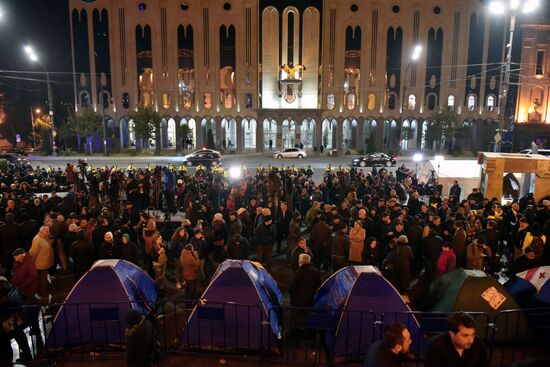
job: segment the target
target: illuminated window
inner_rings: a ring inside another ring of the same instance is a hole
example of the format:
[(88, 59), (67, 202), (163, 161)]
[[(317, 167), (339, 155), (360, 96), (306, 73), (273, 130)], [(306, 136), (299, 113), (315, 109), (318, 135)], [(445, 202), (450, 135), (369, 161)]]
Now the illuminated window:
[(447, 106), (449, 110), (453, 110), (455, 105), (455, 97), (453, 95), (449, 95), (448, 98)]
[(368, 102), (367, 106), (368, 110), (372, 110), (371, 111), (375, 109), (376, 99), (375, 94), (370, 93), (368, 97)]
[(414, 110), (416, 106), (416, 99), (415, 95), (411, 94), (408, 98), (408, 106), (407, 106), (410, 111)]
[(328, 94), (327, 97), (327, 108), (331, 110), (334, 109), (335, 105), (335, 99), (334, 94)]
[(536, 64), (535, 75), (540, 76), (542, 76), (544, 73), (543, 67), (544, 63), (544, 51), (537, 51)]
[(394, 110), (396, 106), (397, 100), (396, 94), (394, 93), (393, 93), (389, 95), (388, 100), (388, 109), (390, 110)]
[(122, 98), (122, 102), (123, 108), (127, 109), (130, 108), (130, 98), (128, 93), (123, 93)]
[(167, 93), (163, 93), (162, 96), (162, 104), (164, 109), (169, 109), (171, 104), (170, 97), (171, 96)]
[(489, 111), (493, 111), (495, 106), (495, 97), (493, 95), (489, 95), (487, 98), (487, 108)]
[(212, 93), (208, 92), (207, 92), (205, 93), (204, 94), (204, 108), (209, 109), (212, 107)]
[(347, 109), (352, 110), (355, 108), (355, 95), (353, 94), (348, 94), (346, 99), (347, 99), (346, 103)]
[(470, 94), (467, 99), (467, 107), (469, 111), (474, 111), (476, 104), (476, 99), (475, 95), (471, 94)]

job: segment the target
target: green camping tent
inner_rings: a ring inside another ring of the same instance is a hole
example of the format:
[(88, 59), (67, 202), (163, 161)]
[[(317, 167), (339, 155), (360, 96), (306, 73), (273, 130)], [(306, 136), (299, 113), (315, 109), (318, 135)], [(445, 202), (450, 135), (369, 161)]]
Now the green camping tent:
[[(457, 311), (472, 312), (481, 312), (488, 315), (488, 319), (480, 317), (476, 318), (478, 322), (478, 328), (477, 333), (482, 337), (486, 337), (486, 321), (492, 322), (500, 311), (520, 309), (519, 305), (506, 289), (494, 277), (490, 276), (479, 270), (470, 270), (458, 269), (440, 276), (430, 285), (429, 298), (432, 312), (453, 312)], [(523, 333), (526, 329), (526, 317), (520, 312), (497, 318), (496, 329), (496, 340), (513, 337), (510, 333)], [(492, 330), (488, 330), (491, 336)]]

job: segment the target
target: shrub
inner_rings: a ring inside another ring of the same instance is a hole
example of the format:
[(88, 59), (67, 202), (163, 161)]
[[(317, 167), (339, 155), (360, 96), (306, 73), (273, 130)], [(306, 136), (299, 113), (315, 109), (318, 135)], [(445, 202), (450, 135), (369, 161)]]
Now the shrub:
[(8, 163), (6, 159), (0, 159), (0, 172), (4, 173), (8, 173)]

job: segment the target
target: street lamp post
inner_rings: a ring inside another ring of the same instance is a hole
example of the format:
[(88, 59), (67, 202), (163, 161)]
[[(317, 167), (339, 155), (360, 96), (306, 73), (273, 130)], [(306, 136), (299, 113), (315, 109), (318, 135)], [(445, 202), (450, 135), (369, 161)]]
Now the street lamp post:
[[(421, 153), (417, 153), (413, 155), (413, 160), (415, 163), (415, 176), (418, 176), (418, 163), (422, 161), (423, 159), (423, 155)], [(418, 180), (418, 177), (417, 178)]]
[[(489, 4), (489, 11), (494, 14), (499, 15), (508, 12), (510, 18), (509, 29), (509, 39), (507, 45), (506, 44), (507, 49), (504, 73), (499, 106), (499, 133), (506, 131), (509, 127), (509, 122), (506, 117), (506, 112), (508, 100), (508, 95), (510, 83), (511, 61), (513, 40), (515, 28), (516, 18), (519, 13), (529, 13), (535, 10), (539, 4), (539, 0), (510, 0), (508, 1), (491, 1)], [(501, 148), (501, 140), (496, 143), (496, 151), (499, 152)]]
[(108, 156), (107, 142), (106, 137), (106, 130), (105, 113), (104, 94), (104, 87), (100, 80), (99, 79), (100, 89), (100, 97), (98, 102), (101, 104), (102, 118), (102, 123), (103, 143), (103, 152), (104, 156)]
[(408, 72), (412, 64), (417, 62), (420, 57), (422, 51), (422, 47), (420, 45), (416, 45), (413, 50), (413, 52), (411, 56), (411, 60), (408, 63), (404, 73), (403, 82), (403, 90), (401, 96), (401, 101), (400, 120), (401, 130), (403, 127), (403, 114), (405, 107), (405, 102), (407, 86), (406, 84)]
[(31, 61), (37, 63), (41, 67), (42, 67), (46, 75), (47, 90), (48, 104), (48, 108), (50, 117), (51, 129), (52, 151), (52, 155), (57, 155), (54, 136), (55, 137), (54, 113), (53, 110), (53, 95), (50, 80), (49, 72), (45, 66), (40, 62), (38, 57), (31, 46), (28, 45), (23, 48), (28, 57)]

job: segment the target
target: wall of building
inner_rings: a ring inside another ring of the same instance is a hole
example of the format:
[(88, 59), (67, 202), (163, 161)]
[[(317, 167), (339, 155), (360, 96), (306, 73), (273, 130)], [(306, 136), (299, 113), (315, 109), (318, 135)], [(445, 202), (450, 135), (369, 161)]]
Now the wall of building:
[[(75, 103), (78, 109), (93, 108), (106, 114), (121, 148), (132, 147), (131, 122), (128, 117), (138, 104), (149, 104), (165, 117), (159, 142), (163, 148), (178, 148), (183, 144), (174, 126), (185, 123), (192, 128), (192, 146), (204, 144), (208, 129), (212, 129), (218, 146), (236, 150), (249, 149), (264, 150), (272, 139), (274, 148), (303, 143), (309, 150), (322, 144), (329, 148), (347, 150), (366, 149), (369, 139), (374, 139), (378, 148), (397, 150), (431, 148), (423, 137), (427, 119), (439, 110), (452, 106), (467, 124), (497, 119), (506, 18), (492, 18), (478, 0), (380, 1), (336, 0), (249, 0), (237, 1), (217, 0), (159, 1), (119, 0), (69, 0), (73, 49)], [(417, 62), (411, 60), (412, 49), (419, 44), (423, 49)]]

